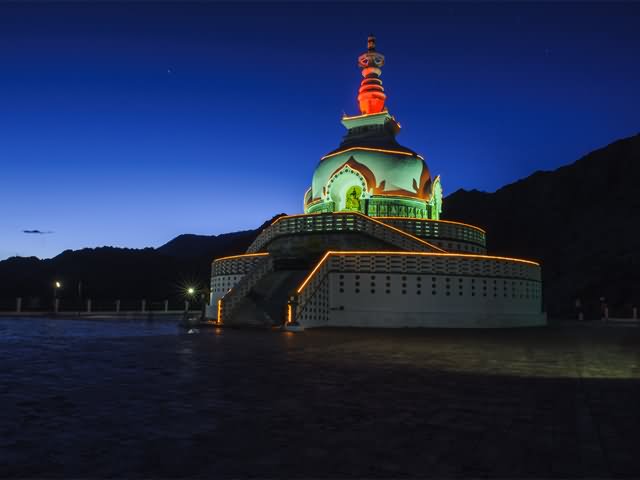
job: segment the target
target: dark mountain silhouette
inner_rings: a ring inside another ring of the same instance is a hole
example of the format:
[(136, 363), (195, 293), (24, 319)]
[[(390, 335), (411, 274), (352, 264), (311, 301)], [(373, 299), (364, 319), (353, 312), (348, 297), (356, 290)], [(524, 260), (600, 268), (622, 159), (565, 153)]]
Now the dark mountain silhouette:
[[(553, 316), (575, 314), (575, 299), (579, 297), (592, 316), (598, 315), (600, 297), (605, 297), (613, 315), (630, 315), (632, 304), (640, 303), (640, 182), (640, 134), (613, 143), (555, 171), (540, 171), (491, 193), (459, 190), (448, 196), (444, 203), (444, 218), (466, 222), (483, 227), (487, 232), (490, 253), (516, 256), (540, 261), (543, 267), (544, 299), (547, 310)], [(210, 263), (213, 258), (244, 252), (263, 227), (271, 223), (272, 219), (256, 229), (214, 236), (180, 235), (157, 249), (127, 249), (107, 247), (64, 252), (52, 259), (10, 258), (0, 263), (0, 308), (12, 308), (15, 297), (20, 296), (49, 306), (53, 292), (53, 280), (60, 279), (66, 286), (59, 292), (63, 300), (84, 298), (103, 299), (182, 299), (186, 286), (195, 285), (204, 288), (209, 285)]]
[(53, 258), (42, 260), (36, 258), (13, 257), (0, 262), (0, 309), (13, 308), (16, 297), (24, 297), (26, 307), (51, 306), (54, 281), (59, 280), (64, 285), (57, 293), (66, 305), (90, 297), (98, 308), (101, 301), (111, 301), (115, 299), (138, 302), (143, 298), (152, 301), (171, 300), (174, 306), (184, 299), (185, 288), (195, 286), (202, 291), (209, 285), (210, 267), (212, 260), (217, 257), (243, 253), (262, 229), (282, 214), (280, 214), (254, 230), (208, 236), (200, 235), (180, 235), (159, 248), (132, 249), (108, 247), (90, 248), (74, 251), (68, 250)]
[(459, 190), (448, 196), (444, 203), (444, 217), (481, 226), (486, 229), (490, 252), (533, 259), (542, 262), (545, 300), (550, 313), (558, 315), (573, 313), (576, 298), (589, 305), (592, 314), (598, 307), (600, 297), (604, 296), (614, 315), (630, 315), (631, 303), (640, 302), (640, 165), (640, 134), (615, 142), (555, 171), (539, 171), (526, 178), (505, 186), (493, 193)]

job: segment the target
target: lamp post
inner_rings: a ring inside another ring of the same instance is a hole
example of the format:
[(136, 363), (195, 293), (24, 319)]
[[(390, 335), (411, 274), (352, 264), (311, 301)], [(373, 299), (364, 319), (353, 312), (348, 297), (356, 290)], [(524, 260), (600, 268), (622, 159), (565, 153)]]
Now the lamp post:
[(201, 292), (200, 294), (201, 306), (201, 312), (200, 317), (201, 321), (205, 321), (206, 315), (206, 311), (209, 299), (210, 294), (209, 289), (205, 287)]
[(186, 291), (187, 295), (187, 299), (185, 301), (185, 314), (188, 313), (190, 305), (190, 300), (193, 298), (196, 291), (194, 287), (188, 287)]
[(62, 287), (62, 283), (59, 281), (55, 281), (53, 286), (54, 290), (54, 314), (58, 313), (59, 306), (58, 295), (58, 290)]

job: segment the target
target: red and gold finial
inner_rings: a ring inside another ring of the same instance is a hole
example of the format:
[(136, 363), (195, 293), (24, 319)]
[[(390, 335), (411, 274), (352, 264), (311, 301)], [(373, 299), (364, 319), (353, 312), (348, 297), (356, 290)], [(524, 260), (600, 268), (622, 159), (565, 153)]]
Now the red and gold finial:
[(362, 71), (363, 78), (359, 91), (358, 98), (361, 114), (368, 114), (379, 113), (385, 110), (385, 101), (386, 97), (382, 83), (379, 77), (381, 74), (381, 68), (384, 64), (384, 55), (376, 51), (375, 46), (375, 37), (369, 34), (368, 41), (368, 51), (358, 57), (358, 64)]

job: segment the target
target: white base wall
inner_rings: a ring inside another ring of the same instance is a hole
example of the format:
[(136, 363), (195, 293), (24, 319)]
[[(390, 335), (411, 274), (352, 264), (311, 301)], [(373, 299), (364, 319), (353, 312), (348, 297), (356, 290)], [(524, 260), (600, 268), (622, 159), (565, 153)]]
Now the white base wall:
[(217, 319), (217, 304), (207, 305), (205, 312), (205, 318), (210, 319)]
[(358, 327), (381, 328), (505, 328), (543, 326), (547, 324), (546, 313), (494, 313), (472, 312), (426, 312), (422, 313), (406, 312), (352, 311), (330, 311), (328, 322), (311, 319), (306, 319), (299, 322), (304, 328), (333, 327)]
[(542, 312), (541, 285), (537, 279), (497, 277), (470, 274), (410, 273), (404, 267), (400, 273), (387, 271), (331, 272), (317, 288), (317, 293), (297, 318), (298, 323), (305, 328), (326, 327), (417, 328), (504, 328), (537, 326), (546, 325), (546, 314)]
[[(211, 291), (209, 300), (210, 308), (213, 309), (213, 316), (209, 318), (217, 318), (217, 302), (244, 277), (244, 274), (232, 274), (230, 275), (212, 275), (211, 280)], [(209, 309), (206, 314), (209, 315)]]

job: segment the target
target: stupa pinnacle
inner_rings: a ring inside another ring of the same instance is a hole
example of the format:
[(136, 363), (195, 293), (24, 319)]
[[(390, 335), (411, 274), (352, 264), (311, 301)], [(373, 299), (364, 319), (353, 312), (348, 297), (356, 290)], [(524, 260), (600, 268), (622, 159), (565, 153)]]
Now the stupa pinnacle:
[(361, 114), (370, 114), (379, 113), (385, 110), (385, 104), (386, 96), (380, 78), (381, 72), (381, 68), (384, 64), (385, 59), (384, 55), (376, 51), (375, 38), (372, 34), (368, 36), (368, 50), (358, 57), (358, 65), (362, 70), (363, 79), (359, 90), (358, 100)]

